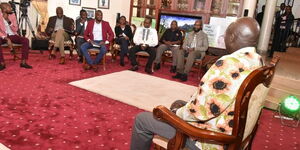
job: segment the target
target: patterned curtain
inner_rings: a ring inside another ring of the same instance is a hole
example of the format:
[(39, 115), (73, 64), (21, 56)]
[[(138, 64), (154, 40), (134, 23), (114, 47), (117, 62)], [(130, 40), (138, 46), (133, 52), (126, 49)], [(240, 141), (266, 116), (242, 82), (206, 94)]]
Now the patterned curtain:
[(33, 0), (32, 3), (33, 5), (36, 9), (40, 16), (39, 20), (38, 31), (39, 32), (45, 32), (46, 27), (48, 22), (48, 3), (47, 1), (49, 0)]

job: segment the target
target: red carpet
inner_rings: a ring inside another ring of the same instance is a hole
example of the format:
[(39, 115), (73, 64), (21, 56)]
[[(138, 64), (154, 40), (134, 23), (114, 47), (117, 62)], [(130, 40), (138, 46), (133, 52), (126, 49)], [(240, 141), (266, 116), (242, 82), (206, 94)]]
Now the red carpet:
[[(33, 70), (27, 70), (19, 68), (19, 61), (15, 62), (11, 60), (6, 60), (7, 69), (0, 72), (0, 142), (14, 150), (64, 149), (67, 150), (71, 149), (92, 150), (97, 149), (102, 150), (115, 149), (124, 150), (129, 149), (131, 129), (134, 116), (142, 110), (136, 108), (113, 100), (72, 86), (67, 84), (68, 82), (128, 69), (129, 65), (125, 67), (119, 67), (118, 63), (111, 63), (108, 61), (106, 72), (101, 69), (98, 73), (91, 71), (83, 71), (80, 65), (75, 61), (67, 61), (67, 65), (58, 65), (58, 59), (54, 60), (48, 60), (46, 54), (31, 54), (29, 62), (34, 68)], [(255, 140), (253, 149), (299, 149), (300, 129), (289, 128), (281, 126), (279, 120), (273, 119), (271, 111), (264, 111), (261, 120), (261, 125), (259, 129)], [(169, 71), (169, 66), (167, 63), (162, 69), (153, 74), (156, 76), (172, 80)], [(197, 73), (191, 73), (187, 84), (194, 85), (198, 84)], [(6, 59), (10, 59), (12, 56), (6, 55)], [(143, 72), (144, 67), (140, 67), (140, 72)]]

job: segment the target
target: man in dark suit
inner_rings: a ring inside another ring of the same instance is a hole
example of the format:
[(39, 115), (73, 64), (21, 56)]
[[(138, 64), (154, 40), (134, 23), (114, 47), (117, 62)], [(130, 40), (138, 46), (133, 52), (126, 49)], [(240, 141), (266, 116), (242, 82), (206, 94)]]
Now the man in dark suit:
[[(103, 16), (102, 11), (98, 9), (95, 13), (95, 19), (88, 21), (88, 23), (86, 29), (84, 33), (84, 37), (87, 42), (84, 43), (81, 47), (82, 53), (83, 55), (86, 59), (87, 63), (84, 67), (84, 69), (88, 70), (92, 68), (93, 68), (94, 71), (97, 71), (98, 67), (98, 65), (100, 61), (106, 53), (107, 50), (109, 46), (109, 43), (113, 41), (114, 37), (114, 34), (108, 22), (102, 20)], [(94, 61), (91, 58), (87, 50), (94, 47), (100, 49), (100, 53), (99, 53)]]
[(281, 16), (285, 14), (285, 3), (281, 3), (280, 8), (280, 10), (276, 12), (275, 17), (274, 34), (273, 40), (272, 43), (271, 51), (269, 55), (269, 57), (273, 57), (274, 50), (275, 51), (279, 51), (280, 47), (280, 41), (279, 43), (280, 37), (280, 28)]
[(65, 62), (64, 43), (64, 41), (66, 41), (70, 39), (70, 35), (68, 34), (72, 33), (72, 32), (74, 28), (74, 23), (73, 19), (70, 18), (63, 15), (63, 10), (61, 7), (57, 7), (56, 10), (56, 14), (58, 15), (50, 17), (46, 28), (46, 32), (48, 36), (51, 36), (51, 40), (53, 40), (55, 44), (53, 49), (49, 57), (50, 59), (55, 58), (55, 52), (58, 47), (61, 55), (60, 64), (64, 64)]
[(88, 23), (89, 20), (92, 20), (89, 18), (87, 18), (87, 14), (86, 10), (83, 10), (83, 8), (80, 12), (80, 19), (79, 17), (76, 21), (76, 28), (75, 32), (76, 40), (75, 38), (76, 42), (77, 52), (79, 59), (78, 61), (81, 62), (83, 61), (83, 58), (81, 50), (81, 45), (87, 41), (84, 38), (84, 32)]
[(261, 12), (257, 14), (256, 19), (258, 23), (260, 26), (261, 27), (263, 19), (265, 7), (265, 5), (263, 5), (262, 8), (262, 12)]

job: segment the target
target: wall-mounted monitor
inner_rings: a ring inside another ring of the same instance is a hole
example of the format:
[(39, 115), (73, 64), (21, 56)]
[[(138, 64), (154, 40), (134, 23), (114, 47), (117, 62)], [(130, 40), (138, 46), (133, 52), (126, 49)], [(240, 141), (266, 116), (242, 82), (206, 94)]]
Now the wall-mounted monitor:
[(184, 30), (187, 33), (193, 30), (193, 28), (195, 21), (200, 19), (201, 21), (202, 17), (200, 16), (193, 16), (177, 14), (164, 13), (160, 13), (158, 23), (158, 31), (159, 39), (165, 31), (166, 29), (170, 28), (171, 22), (174, 20), (176, 20), (179, 28)]

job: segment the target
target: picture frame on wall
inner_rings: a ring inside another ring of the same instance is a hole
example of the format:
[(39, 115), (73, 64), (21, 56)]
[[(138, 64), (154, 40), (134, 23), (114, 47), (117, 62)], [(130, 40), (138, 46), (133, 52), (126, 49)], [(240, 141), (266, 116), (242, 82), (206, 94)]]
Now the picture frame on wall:
[(110, 0), (98, 0), (98, 8), (105, 9), (109, 9)]
[(82, 7), (83, 10), (86, 10), (87, 14), (87, 18), (93, 18), (94, 20), (95, 16), (96, 8)]
[(71, 5), (75, 5), (80, 6), (81, 4), (81, 0), (69, 0), (69, 4)]

